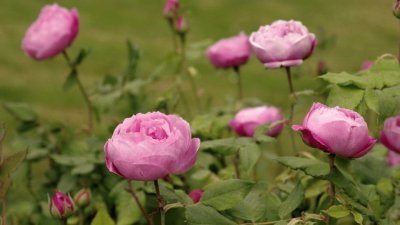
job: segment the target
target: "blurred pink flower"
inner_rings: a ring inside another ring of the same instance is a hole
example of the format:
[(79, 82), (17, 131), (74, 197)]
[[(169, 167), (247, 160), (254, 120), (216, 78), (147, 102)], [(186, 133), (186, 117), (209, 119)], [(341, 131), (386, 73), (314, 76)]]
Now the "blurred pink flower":
[[(230, 127), (238, 134), (242, 136), (246, 136), (251, 137), (253, 136), (257, 127), (258, 126), (266, 124), (271, 124), (278, 121), (283, 119), (283, 118), (279, 109), (275, 107), (269, 106), (259, 106), (261, 107), (246, 108), (242, 109), (235, 115), (234, 119), (230, 121)], [(285, 125), (280, 124), (275, 126), (266, 133), (268, 136), (275, 137), (279, 135)]]
[(396, 152), (400, 154), (400, 115), (395, 117), (391, 117), (385, 120), (384, 124), (384, 128), (382, 130), (380, 134), (380, 142), (384, 145), (390, 150)]
[(400, 166), (400, 154), (392, 151), (389, 151), (388, 155), (386, 159), (387, 162), (389, 166), (394, 167)]
[(361, 68), (363, 70), (368, 70), (373, 66), (374, 62), (372, 61), (366, 60), (368, 61), (364, 61)]
[(178, 33), (184, 33), (188, 31), (188, 27), (187, 23), (185, 19), (181, 14), (177, 19), (175, 23), (175, 28)]
[(317, 42), (314, 34), (309, 32), (307, 28), (300, 22), (292, 20), (289, 21), (279, 20), (272, 23), (271, 25), (261, 26), (258, 31), (252, 33), (249, 40), (258, 59), (268, 68), (274, 68), (296, 66), (302, 64), (304, 59), (308, 58), (312, 53)]
[(304, 142), (309, 145), (320, 149), (326, 152), (348, 158), (358, 158), (368, 153), (374, 145), (376, 141), (373, 137), (369, 136), (367, 123), (364, 120), (358, 113), (351, 110), (337, 107), (331, 108), (319, 103), (314, 103), (304, 120), (302, 125), (293, 125), (291, 129), (302, 132)]
[(225, 68), (236, 67), (246, 63), (251, 55), (251, 47), (248, 41), (248, 38), (242, 31), (238, 36), (222, 39), (217, 42), (208, 48), (206, 52), (208, 58), (211, 63), (217, 68)]
[(55, 56), (71, 45), (71, 44), (77, 35), (79, 30), (79, 20), (78, 13), (76, 9), (69, 10), (59, 6), (56, 4), (51, 5), (47, 5), (43, 7), (39, 16), (27, 30), (22, 43), (22, 48), (25, 53), (36, 60), (44, 60)]
[(196, 189), (194, 190), (189, 193), (189, 197), (192, 199), (193, 203), (198, 203), (201, 199), (202, 196), (204, 192), (204, 190), (200, 189)]
[(158, 112), (152, 112), (144, 114), (140, 113), (126, 119), (116, 127), (112, 136), (105, 145), (106, 165), (110, 172), (111, 172), (131, 180), (146, 181), (156, 180), (164, 177), (169, 174), (181, 174), (191, 169), (195, 162), (200, 143), (198, 138), (192, 138), (190, 125), (183, 119), (175, 115), (168, 115)]
[(178, 11), (180, 7), (179, 0), (166, 0), (163, 10), (163, 13), (165, 17), (171, 18), (175, 16), (175, 15)]

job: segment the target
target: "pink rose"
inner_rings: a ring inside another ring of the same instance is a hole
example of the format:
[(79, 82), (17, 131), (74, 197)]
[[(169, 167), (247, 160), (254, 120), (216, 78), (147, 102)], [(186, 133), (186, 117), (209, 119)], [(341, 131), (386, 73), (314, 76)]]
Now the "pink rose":
[(188, 29), (189, 29), (187, 24), (186, 21), (182, 15), (179, 15), (175, 23), (175, 28), (178, 33), (184, 33), (188, 31)]
[(210, 62), (217, 68), (225, 68), (236, 67), (246, 63), (250, 57), (251, 51), (251, 47), (246, 36), (243, 32), (236, 36), (220, 40), (211, 46), (207, 49), (206, 54)]
[(189, 170), (194, 164), (196, 159), (196, 155), (200, 145), (200, 139), (191, 137), (191, 129), (188, 123), (181, 118), (175, 115), (168, 115), (158, 112), (152, 112), (144, 114), (140, 113), (126, 119), (116, 127), (112, 136), (105, 145), (106, 165), (109, 171), (131, 180), (146, 181), (156, 180), (164, 177), (169, 174), (181, 174)]
[(387, 162), (389, 166), (394, 167), (400, 166), (400, 154), (392, 151), (389, 151), (388, 155), (386, 159)]
[(175, 13), (176, 14), (180, 7), (179, 0), (166, 0), (163, 10), (163, 12), (164, 16), (169, 17), (173, 17)]
[(198, 203), (201, 199), (202, 196), (204, 192), (204, 190), (200, 189), (196, 189), (194, 190), (189, 193), (189, 197), (192, 199), (193, 203)]
[(373, 66), (374, 62), (372, 61), (366, 60), (368, 61), (364, 61), (361, 68), (363, 70), (368, 70)]
[(400, 115), (395, 117), (391, 117), (385, 120), (384, 125), (384, 127), (380, 134), (380, 142), (384, 145), (390, 150), (395, 152), (400, 153)]
[(28, 29), (22, 42), (22, 48), (25, 53), (36, 60), (43, 60), (55, 56), (71, 45), (78, 33), (79, 27), (79, 20), (78, 13), (76, 9), (69, 10), (59, 6), (56, 4), (48, 5), (42, 8), (40, 15)]
[[(262, 125), (267, 124), (271, 124), (275, 122), (283, 119), (279, 109), (275, 107), (269, 106), (261, 106), (259, 107), (249, 108), (245, 108), (241, 110), (235, 115), (234, 119), (230, 121), (230, 127), (238, 134), (242, 136), (253, 137), (256, 127)], [(275, 137), (279, 135), (285, 125), (280, 124), (275, 126), (266, 133), (268, 136)]]
[(357, 158), (363, 156), (372, 148), (376, 141), (373, 137), (369, 136), (368, 131), (368, 126), (362, 117), (356, 112), (347, 109), (336, 107), (330, 108), (320, 103), (314, 103), (304, 120), (302, 125), (293, 125), (291, 129), (302, 132), (304, 142), (309, 145), (320, 149), (326, 152), (348, 158)]
[(62, 192), (57, 191), (50, 201), (49, 206), (50, 214), (54, 217), (61, 218), (65, 218), (72, 214), (74, 210), (74, 204), (70, 196), (69, 196)]
[(279, 20), (272, 23), (271, 25), (261, 26), (258, 31), (252, 33), (249, 39), (257, 58), (268, 68), (274, 68), (296, 66), (302, 64), (304, 59), (308, 58), (312, 53), (317, 42), (314, 34), (310, 33), (306, 27), (300, 22), (292, 20), (288, 21)]

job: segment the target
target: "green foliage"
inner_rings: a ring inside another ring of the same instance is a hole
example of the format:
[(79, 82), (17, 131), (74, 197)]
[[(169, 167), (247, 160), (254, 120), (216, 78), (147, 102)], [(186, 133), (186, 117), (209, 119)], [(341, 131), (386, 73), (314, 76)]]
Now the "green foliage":
[(97, 212), (92, 222), (91, 221), (91, 225), (115, 225), (115, 223), (108, 213), (108, 212), (105, 206), (101, 204), (102, 205), (97, 206)]
[(200, 204), (190, 206), (186, 207), (186, 219), (188, 224), (191, 225), (213, 225), (217, 224), (220, 225), (236, 225), (236, 223), (228, 219), (222, 215), (220, 214), (214, 209), (210, 207)]
[(300, 182), (294, 187), (294, 188), (284, 202), (280, 205), (279, 210), (279, 214), (280, 218), (285, 218), (297, 208), (302, 202), (304, 198), (305, 191), (304, 188)]
[(293, 169), (300, 170), (311, 176), (318, 177), (324, 176), (329, 174), (329, 165), (326, 163), (315, 159), (311, 159), (296, 157), (279, 157), (275, 159), (280, 163), (288, 167)]

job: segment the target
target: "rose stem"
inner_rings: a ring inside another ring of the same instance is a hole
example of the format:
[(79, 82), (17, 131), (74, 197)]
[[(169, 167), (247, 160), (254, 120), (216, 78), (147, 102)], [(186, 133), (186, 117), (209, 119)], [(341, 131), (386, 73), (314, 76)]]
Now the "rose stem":
[(290, 135), (292, 146), (293, 151), (296, 153), (297, 151), (295, 142), (294, 133), (291, 127), (293, 123), (293, 121), (294, 109), (297, 102), (297, 98), (293, 88), (292, 79), (291, 68), (289, 67), (285, 67), (286, 72), (289, 86), (289, 90), (290, 94), (289, 98), (290, 106), (290, 111), (289, 118), (288, 122)]
[(128, 181), (128, 188), (125, 190), (131, 194), (134, 200), (138, 206), (142, 214), (145, 218), (148, 224), (149, 225), (154, 225), (153, 221), (149, 214), (148, 214), (146, 210), (140, 202), (139, 198), (138, 198), (136, 193), (132, 186), (132, 185), (131, 181)]
[[(87, 106), (88, 110), (88, 121), (89, 133), (91, 133), (93, 129), (93, 107), (90, 99), (82, 83), (79, 78), (78, 73), (76, 73), (76, 81)], [(70, 59), (70, 58), (65, 50), (62, 53), (69, 66), (71, 70), (77, 70), (75, 66)]]
[(155, 180), (154, 183), (156, 194), (157, 199), (159, 207), (160, 215), (160, 225), (165, 225), (165, 212), (164, 207), (166, 203), (165, 202), (164, 198), (161, 196), (159, 188), (158, 180)]
[(7, 200), (3, 199), (2, 204), (2, 213), (1, 217), (2, 225), (6, 225), (7, 221), (6, 220), (6, 201)]
[(185, 33), (182, 33), (178, 34), (180, 42), (181, 47), (180, 48), (181, 61), (180, 62), (180, 69), (181, 73), (183, 71), (188, 76), (190, 85), (194, 95), (197, 106), (197, 107), (201, 112), (202, 110), (198, 89), (194, 79), (190, 73), (188, 73), (188, 72), (185, 65), (186, 65), (186, 35)]
[(238, 94), (237, 99), (238, 97), (238, 101), (242, 100), (243, 94), (242, 82), (240, 73), (240, 69), (239, 66), (234, 66), (233, 69), (236, 75), (237, 79), (237, 85), (238, 91), (237, 89), (238, 93), (236, 94)]
[(179, 50), (178, 52), (178, 47), (176, 37), (174, 23), (175, 19), (173, 18), (168, 18), (167, 20), (170, 27), (171, 32), (172, 36), (172, 40), (173, 48), (175, 54), (178, 54)]
[[(335, 186), (333, 182), (331, 180), (329, 183), (329, 189), (330, 201), (330, 205), (333, 205), (335, 202)], [(332, 173), (335, 167), (335, 154), (329, 154), (329, 159), (330, 173)], [(328, 218), (328, 224), (331, 224), (331, 220)]]

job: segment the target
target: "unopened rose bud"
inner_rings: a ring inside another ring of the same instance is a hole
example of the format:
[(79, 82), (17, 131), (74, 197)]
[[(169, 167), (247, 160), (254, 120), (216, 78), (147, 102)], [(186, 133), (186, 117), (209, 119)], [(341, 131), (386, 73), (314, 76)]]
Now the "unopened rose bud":
[(69, 216), (73, 213), (75, 208), (74, 205), (72, 198), (68, 195), (62, 192), (56, 192), (49, 203), (49, 207), (50, 213), (53, 217), (58, 218), (65, 218)]
[(87, 188), (83, 188), (74, 196), (74, 200), (77, 205), (80, 206), (84, 206), (89, 205), (89, 204), (91, 200), (91, 193), (89, 189)]
[(361, 67), (362, 70), (368, 70), (373, 66), (374, 62), (372, 61), (366, 60), (368, 61), (364, 61)]
[(186, 22), (186, 21), (182, 15), (179, 15), (175, 23), (175, 28), (178, 33), (183, 34), (187, 32), (188, 30), (188, 26)]
[(163, 13), (165, 17), (170, 19), (175, 17), (175, 16), (179, 10), (180, 7), (179, 0), (166, 0), (163, 11)]
[(399, 19), (400, 19), (400, 0), (395, 0), (395, 1), (392, 8), (393, 15)]
[(200, 201), (202, 196), (204, 192), (204, 190), (200, 189), (196, 189), (194, 190), (189, 193), (189, 197), (192, 199), (193, 203), (196, 203)]

